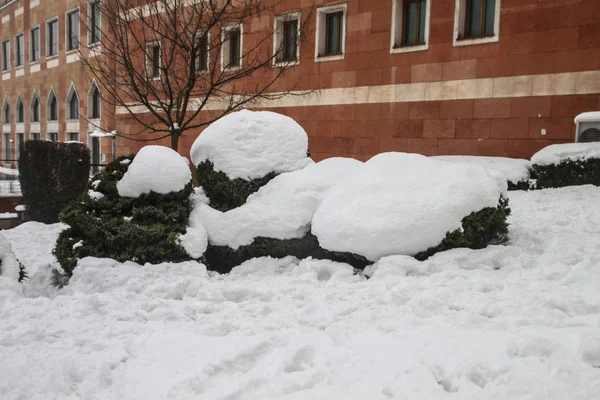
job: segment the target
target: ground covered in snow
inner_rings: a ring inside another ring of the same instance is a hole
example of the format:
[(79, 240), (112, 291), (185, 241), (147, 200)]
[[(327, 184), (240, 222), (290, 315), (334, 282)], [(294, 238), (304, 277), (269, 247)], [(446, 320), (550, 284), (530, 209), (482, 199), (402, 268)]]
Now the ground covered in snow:
[(5, 233), (18, 257), (31, 272), (32, 278), (24, 284), (24, 296), (18, 286), (0, 277), (0, 399), (22, 399), (229, 399), (371, 399), (599, 399), (600, 395), (600, 207), (600, 188), (590, 186), (527, 192), (511, 192), (510, 244), (477, 251), (460, 249), (438, 254), (423, 263), (407, 257), (386, 257), (367, 271), (371, 278), (353, 274), (351, 267), (326, 261), (254, 259), (225, 276), (211, 276), (202, 265), (194, 262), (143, 267), (90, 258), (81, 262), (68, 286), (60, 291), (47, 287), (52, 242), (62, 227), (29, 223)]

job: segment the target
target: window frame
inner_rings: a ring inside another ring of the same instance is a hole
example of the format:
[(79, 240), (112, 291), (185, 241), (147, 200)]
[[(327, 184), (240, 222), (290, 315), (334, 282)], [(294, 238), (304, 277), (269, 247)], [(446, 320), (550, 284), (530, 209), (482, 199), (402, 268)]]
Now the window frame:
[(41, 136), (40, 132), (30, 132), (30, 140), (41, 140)]
[[(102, 110), (102, 102), (99, 89), (95, 81), (93, 81), (88, 94), (88, 116), (90, 120), (96, 120), (101, 119)], [(94, 96), (96, 92), (98, 95), (98, 108), (97, 106), (98, 111), (97, 116), (94, 112), (95, 107)]]
[[(347, 32), (347, 21), (348, 17), (347, 8), (347, 2), (334, 4), (317, 8), (316, 28), (315, 37), (315, 62), (332, 61), (345, 59)], [(327, 15), (342, 12), (341, 41), (341, 51), (339, 54), (327, 55)]]
[[(57, 57), (59, 53), (60, 49), (59, 42), (60, 38), (59, 33), (59, 17), (54, 17), (46, 21), (46, 59), (50, 58)], [(54, 53), (51, 52), (53, 43), (52, 42), (52, 36), (49, 31), (51, 31), (50, 26), (55, 23), (55, 28), (52, 32), (56, 32), (56, 39), (55, 46), (56, 44), (56, 49)]]
[[(46, 102), (47, 110), (46, 120), (49, 122), (57, 122), (59, 119), (59, 111), (58, 100), (53, 88), (50, 91)], [(56, 106), (56, 119), (51, 119), (52, 117), (52, 105), (51, 103), (53, 99)]]
[[(81, 101), (76, 89), (73, 83), (71, 83), (67, 96), (66, 101), (66, 121), (79, 121), (81, 114)], [(73, 117), (72, 112), (71, 105), (72, 107), (72, 102), (75, 97), (77, 100), (77, 113), (76, 117)]]
[[(36, 63), (40, 62), (41, 56), (41, 29), (39, 24), (30, 29), (30, 47), (29, 45), (30, 53), (30, 64)], [(37, 58), (36, 56), (34, 46), (35, 43), (34, 38), (34, 32), (37, 32)]]
[(20, 94), (19, 94), (17, 98), (17, 100), (15, 110), (15, 123), (18, 124), (24, 124), (25, 120), (25, 114), (24, 103)]
[[(200, 41), (204, 37), (206, 37), (206, 51), (205, 68), (200, 68), (202, 63), (202, 59), (201, 57), (202, 53), (200, 51), (196, 56), (194, 61), (195, 63), (195, 69), (196, 75), (204, 74), (209, 72), (210, 66), (210, 33), (209, 29), (197, 34), (195, 38), (196, 41)], [(200, 49), (200, 45), (198, 45), (198, 49)]]
[[(47, 132), (47, 140), (53, 142), (59, 142), (59, 137), (58, 132), (57, 132), (51, 131), (53, 132)], [(56, 139), (54, 141), (53, 137), (55, 134)]]
[(407, 0), (392, 0), (392, 26), (390, 46), (390, 54), (423, 51), (428, 50), (429, 46), (431, 7), (432, 0), (426, 0), (425, 12), (424, 43), (422, 43), (411, 45), (404, 44), (405, 34), (405, 29), (406, 17), (405, 12)]
[[(145, 58), (146, 80), (157, 80), (161, 79), (162, 73), (162, 45), (161, 41), (147, 41), (145, 45)], [(155, 68), (154, 61), (155, 58), (149, 56), (149, 49), (156, 47), (157, 45), (159, 49), (158, 66), (156, 67), (158, 71), (157, 75), (151, 74), (148, 72), (152, 71), (154, 73)]]
[[(69, 53), (70, 52), (74, 52), (80, 49), (81, 43), (81, 28), (80, 13), (79, 6), (70, 10), (65, 13), (65, 52)], [(72, 35), (70, 35), (71, 28), (72, 30), (70, 16), (76, 14), (77, 14), (77, 38), (76, 36), (77, 42), (73, 48), (73, 43), (71, 43)]]
[(1, 70), (2, 72), (6, 72), (10, 71), (11, 67), (11, 59), (10, 38), (9, 38), (7, 39), (6, 39), (1, 42), (2, 62)]
[[(243, 62), (243, 24), (233, 24), (223, 28), (221, 34), (221, 71), (232, 70), (238, 70), (242, 68)], [(234, 65), (231, 65), (231, 58), (232, 52), (231, 45), (230, 32), (235, 30), (239, 31), (238, 56), (238, 64)], [(227, 58), (224, 56), (227, 55)]]
[[(34, 89), (34, 94), (33, 94), (30, 106), (30, 122), (33, 123), (40, 123), (41, 121), (41, 103), (38, 95), (36, 91)], [(36, 100), (37, 102), (37, 110), (34, 108)], [(37, 111), (37, 120), (35, 120), (36, 114), (36, 112)]]
[(24, 35), (23, 31), (15, 35), (15, 69), (23, 68), (25, 63), (25, 52), (24, 48), (25, 46)]
[[(78, 132), (70, 131), (65, 134), (67, 135), (66, 140), (68, 142), (80, 142), (80, 133)], [(76, 135), (76, 139), (75, 141), (72, 137), (72, 135)]]
[(466, 37), (466, 29), (468, 21), (467, 10), (470, 6), (466, 3), (473, 0), (455, 0), (454, 32), (453, 41), (453, 46), (464, 46), (498, 42), (500, 38), (501, 20), (502, 0), (495, 0), (494, 21), (494, 31), (493, 35), (488, 35), (476, 37)]
[[(300, 64), (300, 44), (301, 22), (301, 11), (295, 11), (275, 16), (274, 21), (273, 61), (273, 66), (291, 66)], [(296, 22), (296, 34), (295, 55), (295, 59), (287, 59), (278, 57), (278, 52), (283, 45), (283, 51), (279, 55), (285, 54), (285, 44), (286, 40), (285, 33), (286, 35), (285, 25), (291, 22)]]
[[(91, 29), (88, 29), (88, 44), (91, 46), (98, 45), (101, 41), (102, 33), (101, 29), (102, 25), (102, 17), (101, 10), (99, 18), (98, 25), (96, 28), (96, 22), (94, 18), (95, 14), (94, 8), (96, 4), (100, 6), (102, 0), (90, 0), (88, 4), (89, 4), (88, 10), (89, 18), (88, 25)], [(98, 30), (98, 37), (95, 36), (94, 30)]]
[(8, 98), (5, 98), (2, 109), (2, 124), (6, 125), (11, 123), (10, 112), (10, 104), (8, 100)]

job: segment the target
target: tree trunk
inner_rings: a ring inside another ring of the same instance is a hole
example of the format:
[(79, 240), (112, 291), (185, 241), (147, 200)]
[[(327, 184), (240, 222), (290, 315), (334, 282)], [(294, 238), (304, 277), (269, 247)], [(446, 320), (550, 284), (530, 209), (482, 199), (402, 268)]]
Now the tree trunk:
[(171, 137), (171, 148), (174, 150), (178, 152), (178, 146), (180, 133), (178, 130), (173, 132), (172, 133), (170, 137)]

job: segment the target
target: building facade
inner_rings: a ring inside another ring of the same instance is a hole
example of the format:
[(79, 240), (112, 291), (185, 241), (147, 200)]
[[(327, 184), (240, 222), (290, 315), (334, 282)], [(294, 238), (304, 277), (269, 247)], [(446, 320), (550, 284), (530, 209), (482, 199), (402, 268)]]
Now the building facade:
[[(251, 107), (279, 112), (296, 119), (308, 133), (311, 153), (315, 160), (338, 155), (366, 159), (379, 152), (400, 151), (421, 153), (426, 155), (465, 154), (529, 158), (536, 151), (550, 144), (575, 141), (574, 117), (581, 112), (600, 110), (600, 0), (286, 0), (277, 5), (275, 13), (243, 23), (243, 34), (266, 28), (274, 29), (274, 43), (287, 43), (301, 21), (310, 28), (298, 45), (285, 50), (286, 61), (294, 64), (278, 82), (278, 90), (311, 91), (306, 95), (286, 97)], [(98, 156), (110, 153), (110, 143), (87, 137), (96, 128), (85, 118), (71, 119), (73, 92), (77, 93), (81, 115), (90, 117), (92, 108), (101, 110), (97, 124), (105, 131), (134, 132), (139, 128), (123, 111), (103, 105), (91, 106), (94, 88), (70, 47), (69, 16), (80, 6), (78, 1), (6, 0), (0, 3), (0, 42), (9, 41), (8, 64), (0, 53), (3, 69), (0, 96), (9, 107), (9, 120), (3, 110), (2, 148), (13, 148), (22, 140), (37, 137), (61, 140), (79, 140), (99, 147)], [(118, 138), (118, 154), (134, 152), (145, 143)], [(180, 141), (180, 153), (187, 155), (200, 130), (187, 133)], [(50, 24), (57, 17), (57, 55), (47, 55), (55, 41)], [(57, 116), (49, 112), (49, 100), (54, 95), (58, 100)], [(37, 26), (39, 30), (39, 60), (35, 59), (34, 32)], [(81, 30), (79, 41), (90, 44), (89, 33)], [(39, 123), (35, 121), (35, 98), (40, 102)], [(16, 64), (21, 52), (16, 47), (25, 49), (21, 66)], [(236, 51), (246, 43), (241, 37), (235, 44)], [(25, 106), (20, 115), (19, 101)]]

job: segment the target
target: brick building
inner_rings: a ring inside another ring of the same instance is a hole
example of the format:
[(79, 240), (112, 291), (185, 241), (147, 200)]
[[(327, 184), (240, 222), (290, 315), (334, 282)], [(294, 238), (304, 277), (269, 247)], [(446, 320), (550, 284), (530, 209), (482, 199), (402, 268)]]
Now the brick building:
[[(574, 116), (582, 112), (600, 110), (600, 0), (287, 0), (278, 5), (275, 14), (244, 22), (243, 35), (268, 26), (276, 31), (275, 40), (284, 42), (294, 29), (279, 29), (280, 22), (307, 21), (311, 29), (299, 46), (290, 48), (285, 55), (297, 64), (287, 71), (279, 83), (281, 89), (296, 83), (296, 90), (318, 90), (307, 95), (289, 97), (253, 106), (287, 114), (303, 125), (309, 135), (311, 153), (315, 159), (338, 155), (364, 159), (382, 151), (405, 151), (426, 154), (465, 154), (527, 157), (548, 144), (573, 141), (575, 136)], [(92, 83), (87, 80), (77, 59), (69, 50), (68, 35), (69, 14), (79, 3), (69, 0), (47, 1), (42, 5), (39, 0), (0, 1), (0, 41), (10, 40), (11, 57), (7, 71), (3, 72), (0, 96), (10, 108), (10, 120), (3, 125), (2, 144), (4, 150), (6, 132), (15, 143), (38, 133), (44, 138), (57, 131), (59, 140), (72, 139), (71, 133), (78, 133), (80, 140), (92, 143), (86, 136), (93, 130), (88, 121), (68, 119), (73, 87), (78, 95), (80, 113), (89, 116)], [(136, 129), (135, 123), (127, 120), (122, 110), (101, 106), (100, 124), (105, 131), (113, 129), (126, 134)], [(58, 56), (47, 55), (49, 21), (58, 16)], [(31, 31), (40, 25), (40, 62), (31, 60)], [(48, 101), (52, 88), (58, 100), (58, 121), (48, 121)], [(21, 31), (25, 50), (23, 68), (13, 62)], [(118, 153), (134, 151), (142, 144), (119, 138)], [(182, 138), (179, 151), (186, 156), (199, 131)], [(41, 105), (39, 123), (30, 122), (36, 95)], [(23, 119), (17, 110), (19, 100), (26, 105)], [(89, 43), (88, 33), (81, 31), (81, 43)]]

